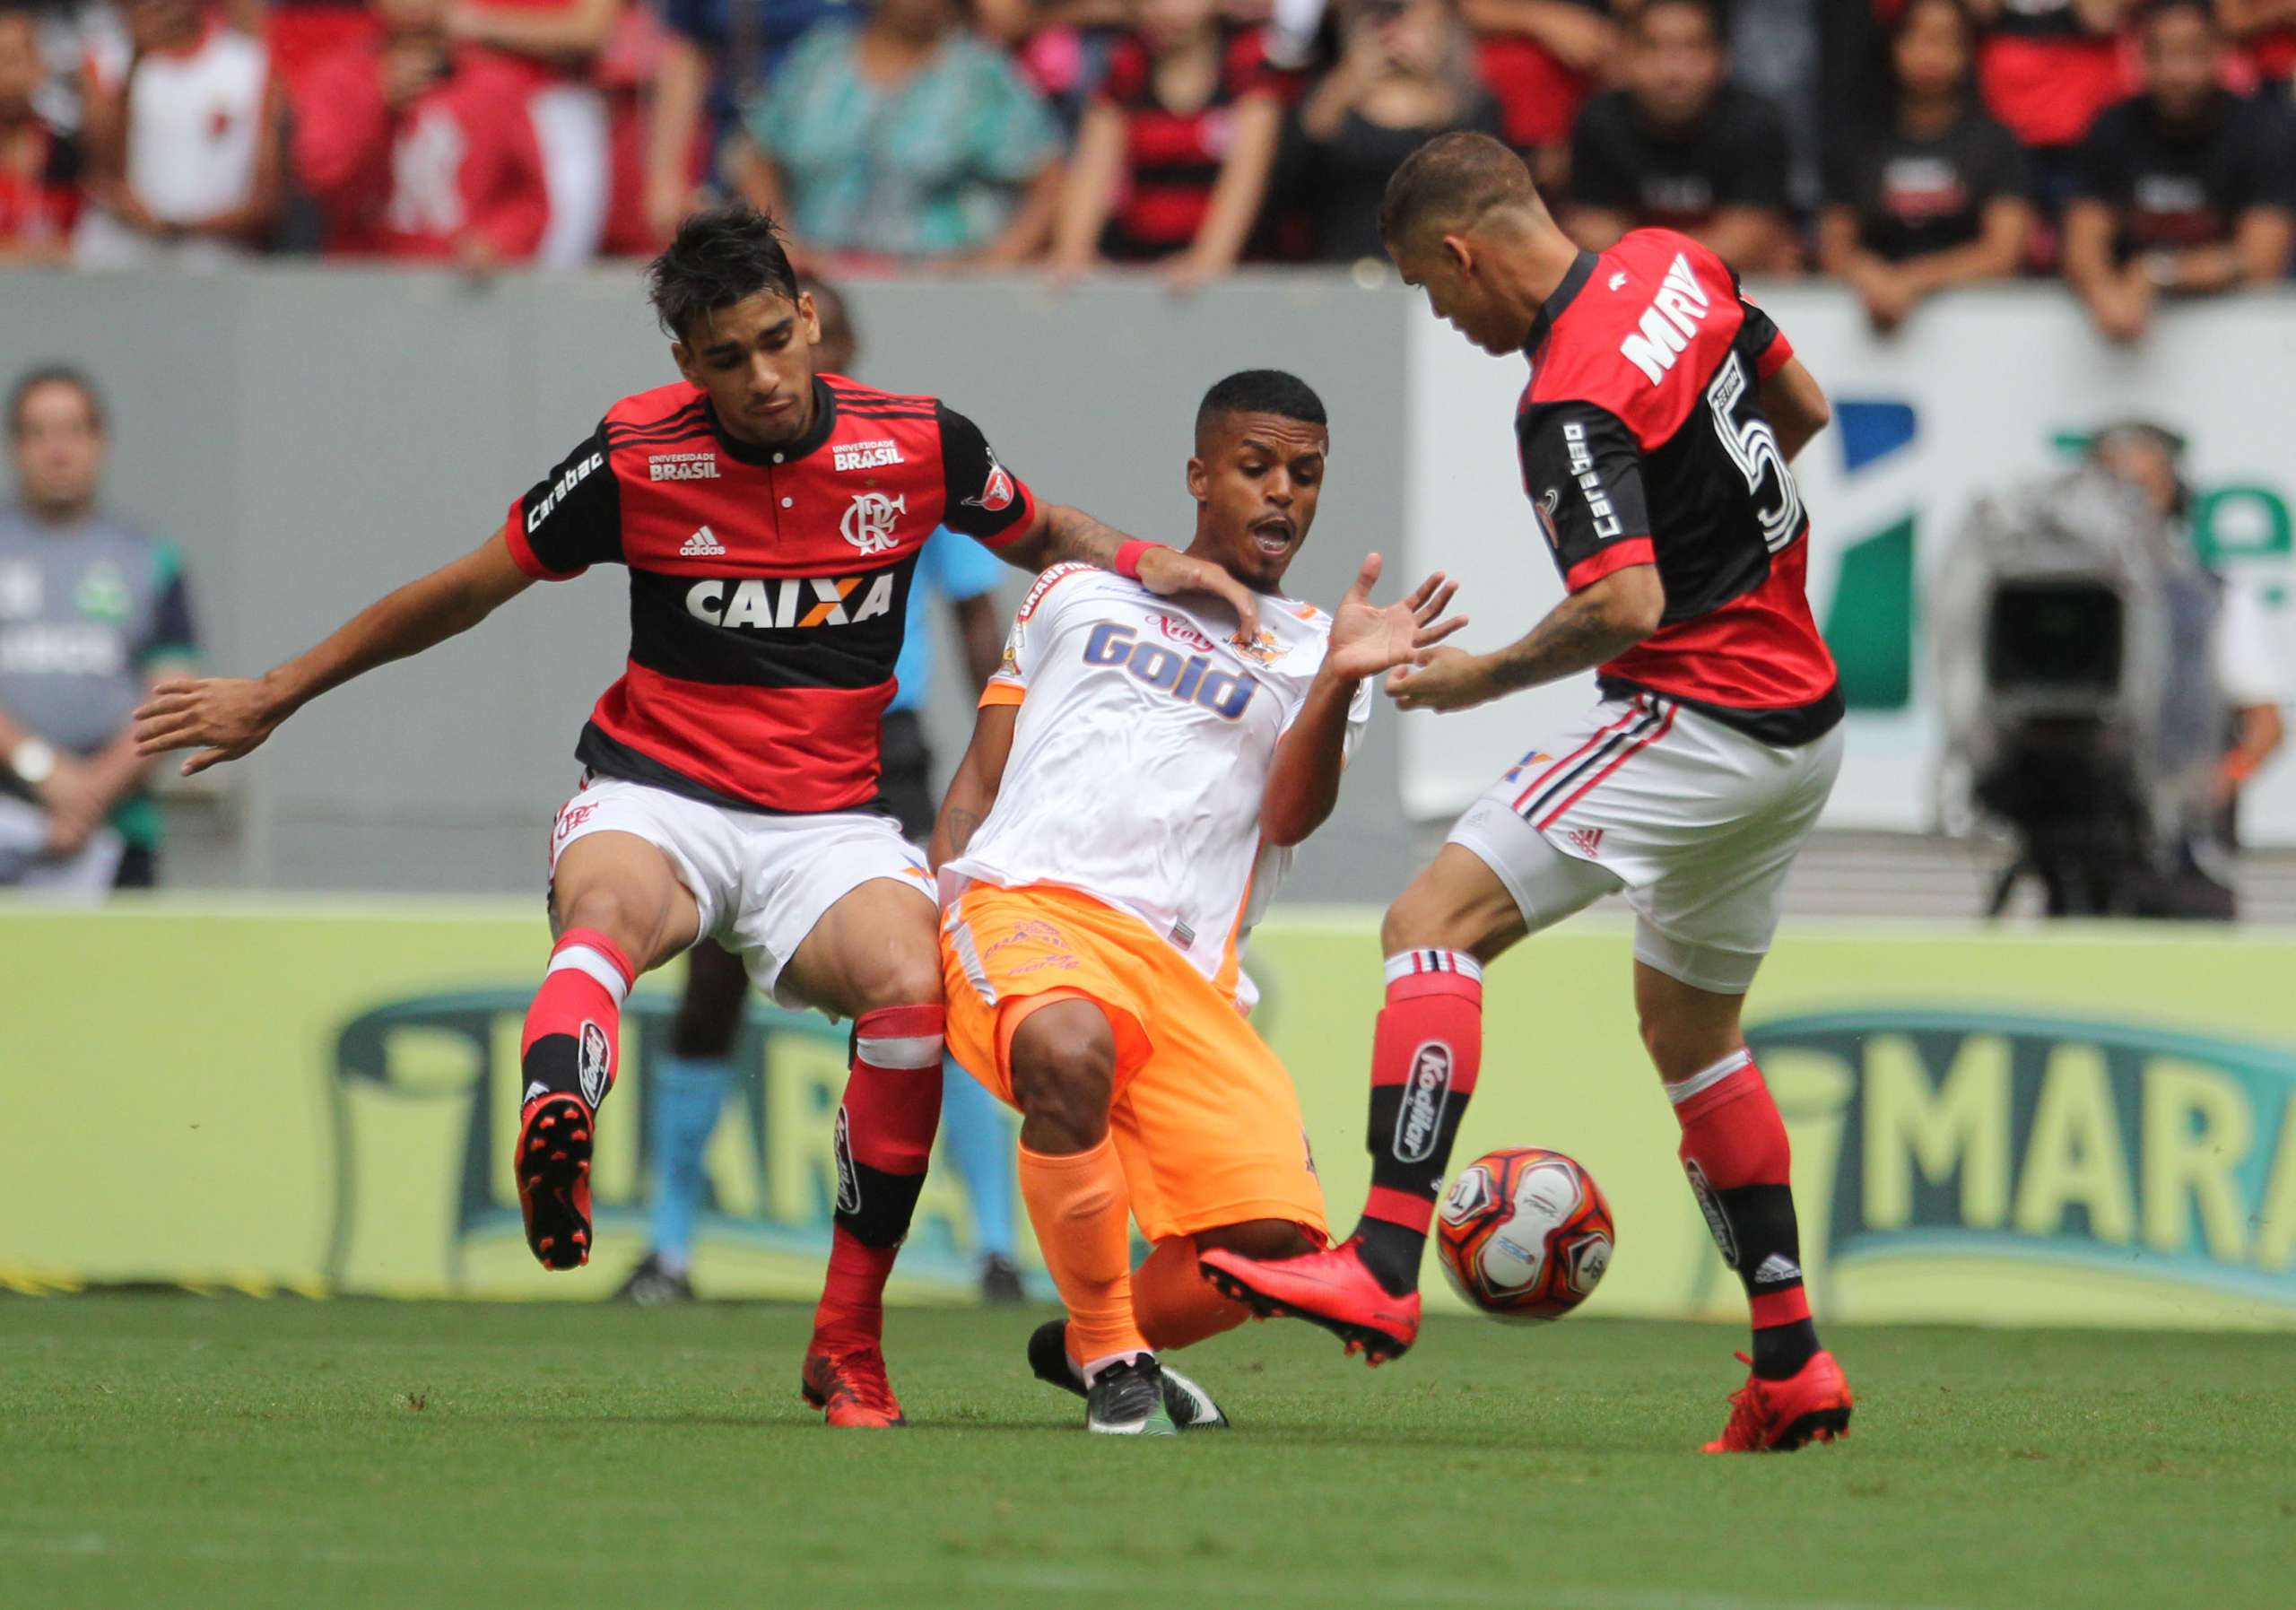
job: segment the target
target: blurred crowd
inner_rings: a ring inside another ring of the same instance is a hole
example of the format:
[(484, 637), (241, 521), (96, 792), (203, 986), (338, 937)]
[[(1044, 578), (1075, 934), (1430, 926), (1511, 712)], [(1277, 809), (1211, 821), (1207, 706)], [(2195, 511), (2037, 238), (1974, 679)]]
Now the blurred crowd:
[(1939, 288), (1976, 280), (2062, 274), (2111, 336), (2140, 335), (2159, 299), (2284, 277), (2296, 230), (2296, 0), (0, 0), (0, 259), (100, 266), (166, 261), (213, 265), (265, 251), (553, 265), (651, 251), (698, 201), (738, 194), (777, 211), (807, 265), (845, 271), (1037, 267), (1055, 278), (1142, 265), (1186, 287), (1248, 263), (1376, 259), (1378, 193), (1402, 154), (1434, 132), (1478, 127), (1523, 150), (1578, 238), (1596, 248), (1646, 222), (1689, 230), (1751, 273), (1820, 273), (1848, 283), (1884, 329)]

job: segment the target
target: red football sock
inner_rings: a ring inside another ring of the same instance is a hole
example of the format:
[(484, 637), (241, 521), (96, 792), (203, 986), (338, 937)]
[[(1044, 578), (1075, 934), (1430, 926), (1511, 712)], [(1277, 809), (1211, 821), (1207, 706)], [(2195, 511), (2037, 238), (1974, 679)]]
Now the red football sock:
[(614, 943), (596, 929), (570, 929), (556, 941), (544, 980), (526, 1016), (522, 1038), (522, 1070), (526, 1083), (520, 1106), (544, 1093), (576, 1092), (594, 1110), (601, 1104), (618, 1074), (619, 1014), (636, 971)]
[(944, 1009), (937, 1005), (881, 1008), (864, 1014), (856, 1023), (851, 1072), (835, 1131), (839, 1190), (829, 1266), (815, 1320), (816, 1337), (854, 1343), (874, 1342), (883, 1333), (882, 1294), (921, 1189), (940, 1115)]
[(1683, 1134), (1679, 1154), (1725, 1260), (1738, 1274), (1747, 1293), (1754, 1332), (1757, 1374), (1791, 1374), (1817, 1345), (1799, 1260), (1798, 1225), (1790, 1191), (1790, 1143), (1783, 1121), (1750, 1051), (1739, 1050), (1691, 1077), (1666, 1086)]
[(1372, 1069), (1371, 1114), (1369, 1137), (1373, 1182), (1364, 1217), (1392, 1224), (1423, 1238), (1431, 1222), (1435, 1197), (1479, 1070), (1482, 1033), (1481, 966), (1465, 953), (1419, 949), (1387, 959), (1387, 1005), (1377, 1019)]

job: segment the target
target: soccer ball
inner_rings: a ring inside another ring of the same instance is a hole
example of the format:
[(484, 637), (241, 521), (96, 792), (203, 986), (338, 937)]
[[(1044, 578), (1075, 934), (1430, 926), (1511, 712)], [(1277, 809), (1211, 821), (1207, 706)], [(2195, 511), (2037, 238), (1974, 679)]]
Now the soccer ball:
[(1455, 1289), (1471, 1304), (1490, 1317), (1513, 1322), (1551, 1321), (1571, 1310), (1592, 1292), (1611, 1261), (1615, 1234), (1611, 1211), (1594, 1179), (1573, 1158), (1540, 1148), (1508, 1148), (1487, 1153), (1460, 1171), (1439, 1204), (1436, 1229), (1441, 1263)]

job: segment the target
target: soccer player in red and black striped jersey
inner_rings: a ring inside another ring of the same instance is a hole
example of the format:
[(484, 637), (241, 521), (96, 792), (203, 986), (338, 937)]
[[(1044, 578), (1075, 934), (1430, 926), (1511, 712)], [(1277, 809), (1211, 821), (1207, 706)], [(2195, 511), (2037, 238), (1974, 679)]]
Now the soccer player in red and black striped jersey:
[(578, 1267), (591, 1252), (588, 1174), (596, 1114), (615, 1076), (619, 1011), (634, 979), (708, 936), (744, 956), (752, 981), (780, 1001), (855, 1020), (853, 1068), (836, 1129), (839, 1188), (828, 1282), (804, 1370), (804, 1394), (838, 1425), (901, 1423), (881, 1356), (882, 1290), (917, 1200), (939, 1113), (944, 1014), (935, 908), (923, 861), (879, 804), (879, 736), (919, 549), (944, 524), (1028, 570), (1077, 560), (1134, 575), (1155, 592), (1216, 592), (1257, 631), (1253, 596), (1219, 567), (1118, 533), (1075, 509), (1041, 503), (996, 458), (977, 425), (933, 397), (888, 393), (813, 370), (819, 320), (768, 217), (738, 206), (691, 217), (649, 271), (651, 298), (683, 379), (619, 401), (475, 552), (373, 605), (314, 648), (257, 679), (163, 682), (138, 715), (142, 753), (195, 747), (185, 773), (248, 753), (302, 704), (353, 676), (464, 632), (537, 580), (569, 580), (600, 562), (630, 572), (631, 640), (625, 672), (597, 702), (576, 751), (586, 770), (552, 833), (551, 910), (557, 944), (522, 1035), (524, 1093), (515, 1168), (531, 1250), (549, 1268)]
[(1335, 1250), (1272, 1263), (1206, 1253), (1205, 1273), (1231, 1296), (1320, 1323), (1377, 1362), (1406, 1350), (1419, 1327), (1418, 1270), (1440, 1181), (1479, 1067), (1483, 967), (1524, 937), (1616, 892), (1637, 910), (1633, 995), (1643, 1038), (1683, 1131), (1680, 1156), (1715, 1238), (1748, 1292), (1753, 1333), (1751, 1376), (1713, 1452), (1791, 1448), (1846, 1432), (1852, 1402), (1840, 1369), (1818, 1343), (1803, 1284), (1786, 1130), (1740, 1030), (1740, 1007), (1775, 931), (1784, 875), (1831, 791), (1840, 760), (1842, 697), (1805, 596), (1808, 523), (1788, 463), (1830, 417), (1824, 396), (1773, 321), (1742, 296), (1734, 270), (1687, 235), (1638, 230), (1599, 255), (1579, 249), (1557, 228), (1518, 158), (1489, 136), (1457, 133), (1430, 141), (1396, 170), (1382, 208), (1381, 231), (1405, 282), (1425, 287), (1432, 309), (1486, 352), (1530, 361), (1516, 428), (1524, 483), (1569, 596), (1521, 640), (1488, 655), (1439, 648), (1388, 678), (1401, 708), (1453, 710), (1594, 670), (1603, 701), (1570, 731), (1544, 736), (1461, 818), (1440, 853), (1386, 915), (1387, 1003), (1376, 1027), (1370, 1136), (1374, 1183), (1354, 1237)]

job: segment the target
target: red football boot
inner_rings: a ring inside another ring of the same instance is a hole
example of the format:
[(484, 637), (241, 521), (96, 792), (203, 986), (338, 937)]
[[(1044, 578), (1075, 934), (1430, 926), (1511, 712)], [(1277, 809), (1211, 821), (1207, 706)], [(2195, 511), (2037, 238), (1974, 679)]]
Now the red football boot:
[(1403, 1354), (1415, 1341), (1421, 1317), (1421, 1300), (1416, 1291), (1399, 1296), (1388, 1292), (1361, 1259), (1358, 1238), (1337, 1247), (1285, 1259), (1258, 1260), (1215, 1249), (1198, 1258), (1201, 1274), (1224, 1296), (1248, 1306), (1257, 1318), (1294, 1317), (1312, 1322), (1343, 1339), (1349, 1353), (1361, 1353), (1371, 1366)]
[[(1719, 1438), (1704, 1445), (1707, 1453), (1792, 1451), (1812, 1441), (1831, 1441), (1848, 1435), (1854, 1401), (1839, 1366), (1829, 1351), (1815, 1353), (1796, 1375), (1778, 1381), (1752, 1377), (1731, 1398), (1733, 1414)], [(1751, 1365), (1749, 1355), (1739, 1353), (1739, 1360)]]
[(807, 1404), (824, 1412), (825, 1423), (832, 1427), (883, 1428), (905, 1426), (906, 1419), (889, 1383), (882, 1351), (874, 1343), (828, 1344), (816, 1335), (804, 1361), (801, 1390)]
[(528, 1245), (545, 1268), (566, 1271), (587, 1263), (592, 1243), (590, 1176), (595, 1122), (590, 1108), (571, 1092), (551, 1092), (527, 1102), (522, 1111), (514, 1169)]

